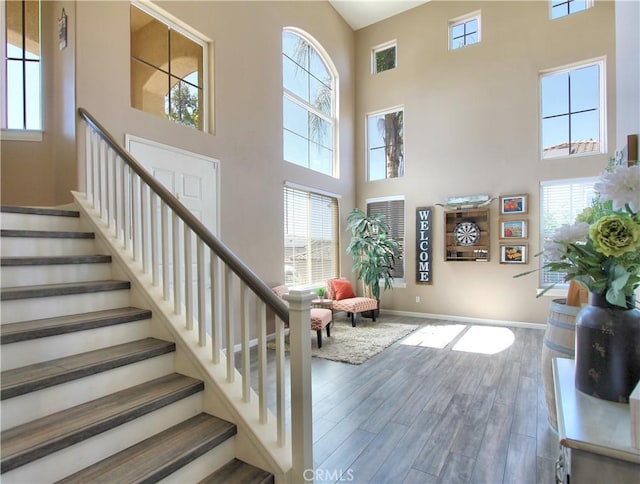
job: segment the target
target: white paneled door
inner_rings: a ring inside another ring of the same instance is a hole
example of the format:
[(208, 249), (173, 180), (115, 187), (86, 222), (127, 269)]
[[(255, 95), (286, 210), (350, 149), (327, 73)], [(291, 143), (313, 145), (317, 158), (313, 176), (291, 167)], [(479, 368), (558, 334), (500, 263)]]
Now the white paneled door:
[(127, 134), (125, 140), (127, 150), (152, 174), (184, 204), (214, 235), (218, 235), (218, 213), (219, 161), (209, 157)]
[[(149, 140), (127, 134), (125, 138), (126, 149), (157, 179), (181, 201), (214, 235), (219, 236), (219, 161), (215, 159)], [(192, 237), (190, 251), (192, 255), (192, 282), (196, 283), (198, 264), (196, 257), (196, 246), (195, 237)], [(204, 252), (204, 260), (201, 266), (209, 268), (209, 250)], [(204, 275), (206, 289), (210, 288), (210, 271), (206, 270)], [(167, 273), (171, 279), (173, 270), (170, 258)], [(210, 295), (207, 289), (205, 297), (208, 306)], [(158, 271), (162, 275), (162, 264), (159, 260)], [(173, 292), (173, 279), (168, 285)], [(210, 327), (209, 317), (207, 317), (206, 328)], [(183, 266), (180, 273), (185, 274)], [(173, 248), (168, 247), (169, 254)], [(194, 292), (193, 297), (198, 297)]]

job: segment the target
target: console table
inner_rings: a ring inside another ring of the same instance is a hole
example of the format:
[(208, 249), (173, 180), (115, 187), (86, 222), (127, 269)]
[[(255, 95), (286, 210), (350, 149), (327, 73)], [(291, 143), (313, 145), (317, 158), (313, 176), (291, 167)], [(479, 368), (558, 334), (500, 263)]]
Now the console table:
[(640, 450), (631, 446), (631, 434), (629, 405), (612, 402), (595, 398), (578, 391), (574, 381), (575, 361), (556, 357), (553, 362), (553, 372), (558, 422), (558, 434), (562, 453), (556, 464), (556, 481), (564, 483), (615, 483), (640, 483)]

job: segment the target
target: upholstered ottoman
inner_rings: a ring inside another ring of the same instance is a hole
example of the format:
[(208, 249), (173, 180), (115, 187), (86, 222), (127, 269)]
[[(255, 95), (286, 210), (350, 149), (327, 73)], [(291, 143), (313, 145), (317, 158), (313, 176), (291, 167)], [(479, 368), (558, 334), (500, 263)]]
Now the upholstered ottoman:
[(330, 309), (320, 308), (310, 308), (311, 329), (317, 331), (317, 340), (318, 348), (322, 348), (322, 329), (326, 328), (327, 337), (330, 337), (330, 324), (332, 320), (332, 312)]

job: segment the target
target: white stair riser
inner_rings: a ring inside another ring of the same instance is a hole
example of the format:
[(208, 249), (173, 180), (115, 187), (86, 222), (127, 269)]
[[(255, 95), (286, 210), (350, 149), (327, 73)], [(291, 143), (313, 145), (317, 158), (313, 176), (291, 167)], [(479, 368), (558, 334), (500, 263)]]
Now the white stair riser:
[(74, 282), (81, 282), (110, 279), (112, 272), (110, 263), (82, 263), (78, 264), (37, 265), (33, 266), (5, 266), (0, 273), (2, 287), (13, 287), (35, 285), (52, 284)]
[(42, 458), (9, 472), (2, 474), (2, 480), (3, 484), (18, 482), (24, 483), (49, 482), (54, 482), (127, 448), (151, 436), (200, 413), (202, 409), (202, 394), (198, 393), (131, 421)]
[(185, 466), (158, 482), (168, 484), (176, 484), (193, 483), (198, 482), (231, 461), (235, 456), (235, 437), (233, 437), (204, 454)]
[(12, 213), (8, 213), (4, 212), (0, 214), (2, 229), (31, 230), (80, 231), (80, 221), (79, 217), (70, 217)]
[(2, 237), (2, 244), (0, 253), (3, 257), (16, 256), (52, 256), (75, 255), (91, 255), (97, 253), (95, 239), (73, 238), (60, 238)]
[(84, 403), (174, 372), (174, 354), (170, 353), (121, 367), (19, 396), (0, 402), (2, 430)]
[(3, 323), (24, 321), (97, 311), (129, 306), (129, 290), (112, 291), (37, 298), (22, 299), (3, 301), (1, 319)]
[(125, 343), (145, 338), (150, 334), (149, 320), (145, 320), (64, 334), (9, 344), (2, 345), (1, 362), (3, 370), (7, 370), (45, 361)]

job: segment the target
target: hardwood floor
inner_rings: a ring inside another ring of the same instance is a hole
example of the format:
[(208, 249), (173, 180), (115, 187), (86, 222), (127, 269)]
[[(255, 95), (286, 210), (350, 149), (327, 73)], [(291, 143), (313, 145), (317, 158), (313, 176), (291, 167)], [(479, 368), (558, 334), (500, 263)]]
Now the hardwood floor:
[[(493, 355), (456, 351), (450, 349), (470, 328), (466, 328), (443, 349), (404, 345), (397, 342), (365, 363), (357, 366), (312, 357), (315, 483), (342, 482), (388, 484), (411, 483), (554, 483), (554, 462), (559, 452), (555, 433), (548, 426), (540, 361), (543, 330), (510, 328), (514, 336), (514, 342), (505, 350)], [(386, 316), (384, 318), (424, 325), (435, 321)]]

